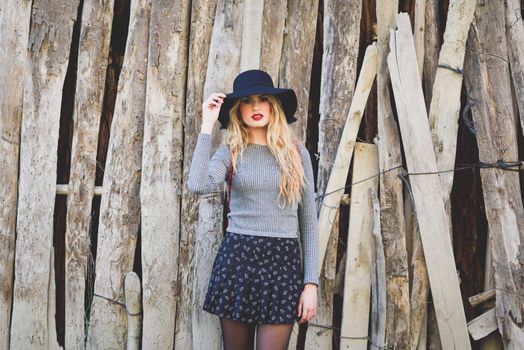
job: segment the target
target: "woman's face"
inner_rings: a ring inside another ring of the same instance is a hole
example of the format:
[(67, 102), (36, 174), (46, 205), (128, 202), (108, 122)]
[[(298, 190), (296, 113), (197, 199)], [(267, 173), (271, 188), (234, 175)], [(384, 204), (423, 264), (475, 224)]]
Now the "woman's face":
[(269, 124), (269, 120), (271, 113), (271, 106), (266, 94), (258, 94), (241, 98), (239, 109), (244, 123), (250, 128), (260, 128), (265, 127)]

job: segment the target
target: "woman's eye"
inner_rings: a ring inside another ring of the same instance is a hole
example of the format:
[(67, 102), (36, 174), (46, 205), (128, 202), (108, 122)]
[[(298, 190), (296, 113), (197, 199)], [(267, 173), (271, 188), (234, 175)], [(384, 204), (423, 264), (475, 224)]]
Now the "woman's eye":
[(268, 97), (266, 96), (262, 96), (258, 99), (262, 102), (266, 102), (268, 101)]
[(248, 98), (245, 98), (241, 99), (241, 102), (244, 104), (248, 104), (250, 103), (250, 99)]

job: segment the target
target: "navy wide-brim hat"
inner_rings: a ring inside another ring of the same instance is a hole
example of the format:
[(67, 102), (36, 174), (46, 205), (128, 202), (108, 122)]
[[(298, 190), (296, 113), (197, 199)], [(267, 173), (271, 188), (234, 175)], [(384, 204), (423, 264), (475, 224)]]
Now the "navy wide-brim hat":
[(220, 110), (218, 119), (221, 125), (221, 129), (226, 129), (229, 121), (229, 112), (235, 101), (238, 98), (244, 97), (255, 94), (267, 94), (274, 95), (279, 98), (288, 124), (298, 120), (294, 117), (297, 107), (297, 100), (295, 92), (291, 89), (279, 88), (275, 88), (272, 80), (269, 74), (261, 70), (249, 70), (241, 73), (235, 78), (233, 85), (233, 92), (226, 95)]

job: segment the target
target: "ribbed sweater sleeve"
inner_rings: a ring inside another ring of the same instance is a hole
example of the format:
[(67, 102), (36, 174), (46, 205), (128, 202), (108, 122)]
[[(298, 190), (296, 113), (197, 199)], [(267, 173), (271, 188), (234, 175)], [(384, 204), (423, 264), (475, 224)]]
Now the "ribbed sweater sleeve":
[(230, 166), (230, 156), (226, 146), (222, 143), (211, 158), (212, 134), (200, 133), (198, 136), (197, 142), (191, 164), (188, 179), (188, 189), (195, 194), (205, 194), (214, 192), (218, 190), (219, 186), (227, 180), (226, 176)]
[(302, 160), (303, 164), (306, 181), (302, 200), (298, 206), (298, 214), (300, 234), (301, 244), (303, 249), (304, 261), (304, 283), (315, 283), (318, 287), (319, 281), (319, 269), (318, 265), (319, 255), (318, 249), (319, 243), (319, 228), (315, 202), (314, 179), (313, 170), (311, 160), (309, 153), (304, 145), (300, 144), (299, 149), (302, 156)]

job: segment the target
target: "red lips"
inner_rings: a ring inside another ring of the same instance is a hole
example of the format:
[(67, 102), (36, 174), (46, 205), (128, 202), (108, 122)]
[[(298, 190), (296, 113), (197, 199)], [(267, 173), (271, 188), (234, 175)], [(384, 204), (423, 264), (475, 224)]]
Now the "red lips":
[(263, 115), (261, 114), (255, 114), (252, 116), (252, 120), (253, 119), (256, 121), (258, 121), (262, 119), (263, 117)]

